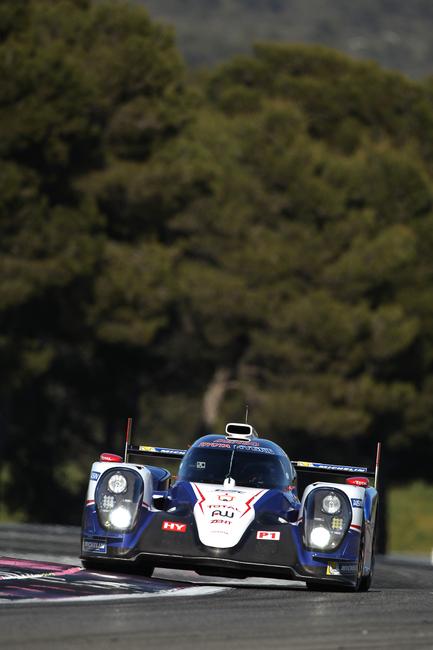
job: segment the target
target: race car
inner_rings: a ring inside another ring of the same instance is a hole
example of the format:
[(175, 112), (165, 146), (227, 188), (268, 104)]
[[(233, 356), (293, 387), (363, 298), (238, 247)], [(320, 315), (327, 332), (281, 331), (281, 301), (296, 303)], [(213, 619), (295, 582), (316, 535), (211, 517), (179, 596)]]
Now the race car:
[[(124, 457), (105, 453), (92, 466), (83, 517), (81, 548), (82, 565), (90, 569), (133, 571), (150, 577), (155, 567), (187, 568), (203, 575), (242, 578), (256, 576), (305, 581), (308, 589), (342, 589), (356, 591), (369, 589), (374, 571), (374, 544), (378, 499), (377, 484), (379, 467), (380, 443), (377, 448), (375, 472), (366, 468), (290, 460), (284, 450), (274, 442), (260, 437), (251, 425), (246, 423), (227, 423), (224, 435), (204, 435), (186, 450), (138, 445), (130, 443), (132, 421), (128, 420)], [(176, 479), (166, 469), (153, 465), (135, 464), (130, 459), (139, 456), (179, 459), (180, 463)], [(325, 474), (325, 480), (309, 483), (298, 495), (298, 479)]]

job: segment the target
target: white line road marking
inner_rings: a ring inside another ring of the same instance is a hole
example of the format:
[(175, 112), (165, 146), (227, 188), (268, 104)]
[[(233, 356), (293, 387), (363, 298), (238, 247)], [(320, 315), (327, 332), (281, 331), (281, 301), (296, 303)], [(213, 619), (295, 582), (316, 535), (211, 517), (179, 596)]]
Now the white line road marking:
[(230, 589), (229, 587), (195, 586), (186, 588), (172, 589), (159, 592), (111, 595), (93, 595), (78, 597), (38, 598), (9, 600), (0, 598), (0, 603), (13, 606), (21, 604), (48, 603), (68, 603), (91, 602), (119, 601), (126, 600), (162, 597), (180, 597), (203, 596), (212, 595), (226, 591)]
[(71, 567), (71, 568), (59, 571), (48, 571), (41, 573), (33, 573), (19, 574), (17, 575), (11, 574), (3, 576), (0, 575), (0, 581), (15, 580), (39, 579), (46, 578), (54, 577), (55, 578), (62, 577), (66, 575), (72, 575), (84, 571), (79, 567)]

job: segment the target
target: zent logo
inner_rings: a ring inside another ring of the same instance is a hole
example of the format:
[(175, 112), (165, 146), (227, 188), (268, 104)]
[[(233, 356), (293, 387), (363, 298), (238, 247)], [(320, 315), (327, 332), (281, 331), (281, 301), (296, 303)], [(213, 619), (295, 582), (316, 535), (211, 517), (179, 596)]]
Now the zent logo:
[(260, 540), (279, 541), (280, 539), (280, 532), (276, 531), (257, 531), (256, 539)]
[(162, 525), (162, 530), (174, 532), (185, 533), (187, 529), (187, 524), (180, 523), (178, 522), (164, 521)]

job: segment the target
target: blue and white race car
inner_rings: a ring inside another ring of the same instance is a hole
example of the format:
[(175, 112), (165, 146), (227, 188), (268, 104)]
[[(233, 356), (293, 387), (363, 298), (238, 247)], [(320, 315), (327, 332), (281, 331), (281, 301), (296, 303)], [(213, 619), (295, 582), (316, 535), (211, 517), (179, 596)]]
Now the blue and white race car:
[[(109, 570), (132, 570), (150, 576), (156, 566), (188, 569), (204, 575), (235, 577), (261, 576), (305, 581), (309, 589), (344, 588), (350, 590), (368, 590), (373, 575), (375, 530), (378, 495), (376, 488), (379, 462), (379, 444), (375, 472), (363, 467), (341, 466), (290, 460), (281, 447), (270, 441), (259, 437), (250, 424), (228, 423), (224, 435), (208, 435), (200, 438), (187, 450), (131, 445), (129, 420), (124, 458), (104, 453), (92, 467), (83, 518), (81, 559), (85, 568)], [(181, 459), (177, 477), (174, 481), (169, 471), (160, 467), (129, 462), (131, 457), (142, 455)], [(333, 479), (309, 483), (298, 496), (297, 480), (311, 472)], [(375, 488), (369, 485), (373, 476)]]

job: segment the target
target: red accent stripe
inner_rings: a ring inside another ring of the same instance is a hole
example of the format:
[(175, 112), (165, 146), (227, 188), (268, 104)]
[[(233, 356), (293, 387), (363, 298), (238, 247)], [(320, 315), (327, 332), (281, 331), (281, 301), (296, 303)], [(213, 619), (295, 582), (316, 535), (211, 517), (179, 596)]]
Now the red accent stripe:
[(260, 490), (260, 491), (251, 497), (246, 503), (247, 508), (241, 516), (240, 518), (242, 518), (245, 514), (251, 510), (251, 508), (250, 504), (252, 500), (264, 491), (262, 490)]
[(204, 512), (202, 504), (206, 499), (206, 498), (202, 493), (198, 487), (197, 484), (193, 483), (194, 486), (198, 492), (201, 498), (200, 502), (199, 500), (199, 505), (201, 509), (203, 514), (204, 514)]
[(378, 466), (380, 462), (381, 452), (381, 444), (379, 441), (377, 444), (376, 465), (377, 466)]
[(95, 503), (95, 501), (93, 500), (87, 500), (86, 503), (86, 505), (91, 505)]
[(350, 528), (357, 529), (357, 530), (361, 530), (362, 527), (358, 525), (352, 524), (351, 524)]

